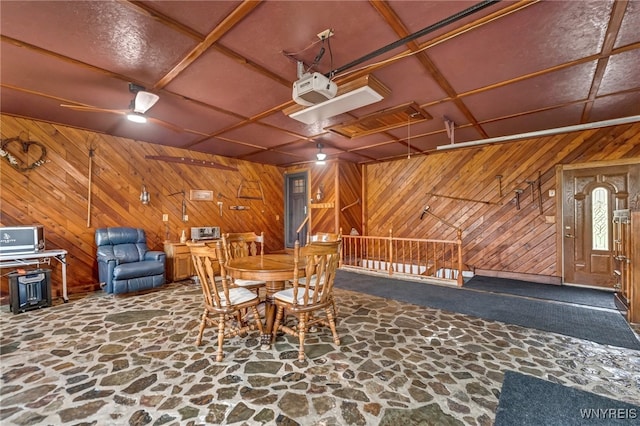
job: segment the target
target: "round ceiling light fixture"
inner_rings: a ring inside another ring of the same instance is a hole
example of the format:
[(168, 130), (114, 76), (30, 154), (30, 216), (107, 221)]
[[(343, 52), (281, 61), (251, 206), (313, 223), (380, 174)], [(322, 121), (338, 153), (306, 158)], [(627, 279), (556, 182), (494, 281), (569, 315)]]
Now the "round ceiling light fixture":
[(322, 152), (323, 145), (319, 143), (318, 142), (317, 146), (319, 150), (317, 154), (316, 155), (316, 164), (325, 164), (325, 161), (327, 157), (327, 154)]

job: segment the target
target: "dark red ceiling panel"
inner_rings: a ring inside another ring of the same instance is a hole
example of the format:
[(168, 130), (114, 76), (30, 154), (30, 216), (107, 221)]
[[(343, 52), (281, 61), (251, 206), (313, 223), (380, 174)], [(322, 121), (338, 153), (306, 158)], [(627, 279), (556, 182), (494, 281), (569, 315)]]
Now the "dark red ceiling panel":
[[(445, 119), (455, 123), (454, 140), (458, 142), (637, 114), (640, 85), (640, 7), (637, 2), (628, 2), (618, 30), (610, 11), (624, 9), (624, 4), (611, 1), (549, 2), (524, 3), (503, 1), (416, 39), (417, 44), (428, 47), (421, 55), (410, 55), (406, 43), (387, 49), (405, 33), (420, 31), (477, 3), (473, 1), (416, 2), (412, 1), (372, 2), (362, 0), (337, 2), (309, 0), (260, 2), (253, 8), (241, 1), (209, 2), (157, 1), (0, 1), (1, 54), (0, 58), (1, 112), (102, 132), (138, 140), (274, 165), (307, 164), (321, 142), (332, 157), (363, 163), (403, 157), (411, 150), (427, 150), (450, 141), (445, 131)], [(338, 78), (352, 77), (349, 73), (371, 73), (392, 91), (384, 100), (307, 126), (285, 115), (282, 110), (292, 105), (292, 83), (297, 79), (296, 60), (305, 61), (305, 70), (325, 72), (350, 64)], [(413, 101), (433, 116), (433, 120), (352, 139), (329, 132), (328, 127)], [(175, 125), (178, 131), (154, 124), (135, 126), (113, 111), (85, 112), (59, 107), (64, 102), (125, 111), (135, 95), (129, 92), (128, 82), (141, 83), (161, 98), (147, 113), (148, 117)], [(618, 35), (612, 57), (601, 56), (606, 33)], [(323, 47), (316, 34), (330, 27), (335, 33)], [(504, 14), (471, 29), (462, 26), (480, 22), (491, 13)], [(409, 54), (400, 61), (380, 62), (400, 52)], [(326, 49), (316, 67), (308, 68), (322, 47)], [(596, 99), (588, 94), (592, 87), (599, 88)], [(598, 59), (605, 72), (594, 72)], [(211, 44), (202, 42), (211, 33)]]
[(210, 138), (190, 147), (190, 149), (201, 152), (229, 157), (240, 157), (257, 151), (256, 147), (233, 143), (215, 138)]
[[(317, 34), (327, 29), (333, 29), (335, 35), (330, 40), (330, 51), (328, 44), (317, 69), (324, 73), (329, 71), (333, 65), (334, 69), (363, 56), (378, 48), (397, 40), (396, 34), (384, 23), (382, 18), (367, 2), (357, 1), (334, 2), (318, 1), (274, 1), (263, 3), (248, 17), (222, 38), (221, 43), (226, 46), (275, 72), (293, 83), (297, 79), (296, 68), (296, 59), (304, 59), (309, 65), (320, 50), (321, 44)], [(255, 48), (259, 44), (261, 48)]]
[(426, 51), (458, 93), (464, 92), (518, 77), (587, 56), (597, 54), (601, 49), (609, 17), (611, 2), (590, 2), (588, 7), (584, 7), (583, 2), (551, 2), (538, 2), (528, 7), (524, 11), (503, 17), (490, 24), (453, 38)]
[(154, 83), (174, 66), (196, 43), (191, 39), (163, 25), (147, 14), (143, 14), (122, 2), (100, 1), (58, 1), (44, 2), (2, 2), (2, 33), (8, 36), (101, 68), (116, 73), (129, 76), (136, 81), (150, 84)]
[(85, 67), (81, 67), (48, 55), (41, 55), (30, 49), (18, 47), (10, 43), (4, 42), (0, 46), (2, 54), (0, 58), (2, 69), (1, 80), (2, 84), (21, 88), (59, 98), (58, 104), (62, 103), (77, 102), (102, 108), (119, 109), (127, 109), (133, 96), (129, 91), (127, 82), (98, 73)]
[(640, 49), (637, 49), (610, 56), (604, 76), (599, 88), (598, 96), (614, 93), (627, 90), (633, 90), (640, 86)]
[[(359, 117), (384, 109), (393, 107), (411, 102), (421, 105), (446, 97), (446, 93), (442, 89), (428, 73), (419, 61), (414, 57), (394, 64), (375, 72), (374, 75), (378, 80), (390, 89), (390, 95), (381, 101), (359, 109), (354, 112)], [(411, 76), (408, 78), (398, 78), (398, 76)]]
[(615, 46), (617, 48), (640, 42), (640, 2), (636, 1), (628, 1), (626, 7), (626, 13), (623, 19), (621, 27), (616, 41)]
[(298, 139), (298, 138), (274, 128), (258, 124), (249, 124), (247, 125), (221, 134), (217, 137), (238, 141), (257, 141), (256, 145), (267, 147), (272, 147), (290, 143)]
[(130, 122), (123, 116), (109, 132), (113, 135), (146, 142), (154, 143), (166, 146), (181, 147), (189, 145), (198, 139), (199, 136), (183, 132), (176, 132), (154, 122), (149, 122), (142, 124)]
[(633, 92), (608, 96), (596, 99), (590, 114), (589, 121), (596, 121), (609, 120), (623, 117), (636, 116), (640, 115), (640, 91), (635, 91)]
[(306, 161), (305, 159), (282, 152), (276, 151), (264, 151), (251, 155), (245, 156), (241, 159), (259, 163), (272, 164), (278, 166), (285, 166), (289, 164), (294, 164)]
[(166, 88), (171, 91), (208, 104), (215, 105), (223, 109), (246, 117), (250, 117), (291, 100), (291, 89), (287, 86), (282, 85), (266, 76), (255, 72), (248, 66), (237, 62), (217, 51), (209, 51), (203, 55), (169, 84)]
[(185, 129), (203, 133), (208, 135), (213, 134), (236, 124), (243, 120), (235, 116), (220, 112), (212, 108), (194, 101), (187, 101), (172, 95), (168, 94), (162, 96), (158, 102), (147, 114), (177, 125)]
[(354, 151), (356, 153), (374, 158), (388, 159), (393, 157), (404, 156), (408, 155), (408, 149), (406, 145), (396, 142), (389, 142), (391, 143), (382, 144), (374, 146), (368, 147)]
[(483, 127), (491, 137), (495, 137), (525, 133), (540, 130), (550, 129), (569, 126), (579, 123), (583, 109), (583, 105), (572, 105), (557, 109), (506, 119), (484, 124)]
[(587, 100), (592, 80), (596, 67), (596, 62), (594, 61), (561, 70), (486, 91), (463, 98), (465, 104), (479, 121), (488, 120), (492, 118), (501, 117), (532, 111), (554, 106), (560, 106), (578, 100)]
[(109, 130), (115, 127), (120, 120), (124, 119), (124, 116), (115, 114), (83, 113), (59, 107), (59, 101), (54, 99), (44, 98), (37, 95), (11, 89), (4, 87), (0, 87), (0, 106), (3, 113), (32, 118), (55, 123), (64, 123), (69, 126), (92, 130), (103, 133), (108, 133)]
[(184, 1), (155, 0), (153, 1), (143, 1), (142, 3), (175, 20), (205, 36), (224, 20), (224, 18), (236, 8), (242, 2), (233, 0), (217, 1), (191, 1), (187, 6)]

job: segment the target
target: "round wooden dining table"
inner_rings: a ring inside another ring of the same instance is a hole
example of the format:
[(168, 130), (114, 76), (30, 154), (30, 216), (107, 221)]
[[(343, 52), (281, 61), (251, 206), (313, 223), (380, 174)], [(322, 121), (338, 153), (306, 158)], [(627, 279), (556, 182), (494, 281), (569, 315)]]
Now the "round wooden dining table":
[[(270, 349), (272, 332), (276, 314), (276, 307), (272, 296), (277, 292), (285, 289), (285, 281), (293, 279), (294, 273), (294, 256), (290, 254), (261, 254), (263, 255), (241, 257), (233, 259), (229, 259), (226, 265), (227, 273), (234, 279), (260, 280), (266, 282), (265, 313), (265, 322), (264, 333), (261, 337), (261, 345), (262, 349)], [(299, 262), (298, 269), (304, 274), (305, 263), (303, 260)]]

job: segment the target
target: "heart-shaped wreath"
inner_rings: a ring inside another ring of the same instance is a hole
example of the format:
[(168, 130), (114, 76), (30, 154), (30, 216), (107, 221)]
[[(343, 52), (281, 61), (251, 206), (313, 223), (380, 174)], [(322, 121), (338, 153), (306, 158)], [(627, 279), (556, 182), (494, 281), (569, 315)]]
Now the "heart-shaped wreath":
[[(22, 172), (34, 169), (42, 165), (46, 162), (46, 147), (39, 142), (33, 141), (25, 141), (17, 137), (3, 140), (0, 149), (0, 156), (6, 159), (12, 167)], [(9, 145), (14, 143), (17, 143), (21, 145), (22, 153), (27, 154), (32, 146), (34, 146), (40, 149), (40, 155), (38, 159), (30, 164), (28, 164), (18, 159), (15, 155), (11, 154), (8, 150)]]

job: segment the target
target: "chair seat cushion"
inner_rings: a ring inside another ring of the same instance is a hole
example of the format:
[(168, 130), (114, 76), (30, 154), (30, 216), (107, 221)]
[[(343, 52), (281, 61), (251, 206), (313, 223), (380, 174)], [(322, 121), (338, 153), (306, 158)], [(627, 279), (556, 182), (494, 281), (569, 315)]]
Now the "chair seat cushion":
[(255, 286), (266, 285), (266, 281), (252, 280), (240, 279), (236, 279), (232, 282), (236, 285), (242, 287), (251, 287)]
[[(294, 300), (293, 293), (293, 288), (289, 288), (275, 293), (273, 297), (276, 299), (286, 303), (292, 304)], [(305, 290), (299, 287), (297, 297), (297, 305), (304, 305), (304, 298)], [(313, 304), (310, 300), (308, 304)]]
[(119, 280), (149, 276), (160, 275), (164, 273), (164, 265), (162, 262), (154, 261), (143, 261), (139, 262), (125, 263), (115, 267), (113, 273), (113, 279)]
[[(247, 289), (243, 288), (229, 288), (229, 298), (231, 305), (235, 305), (245, 303), (257, 298), (257, 295), (253, 292)], [(221, 306), (227, 306), (227, 302), (222, 293), (221, 294)]]

